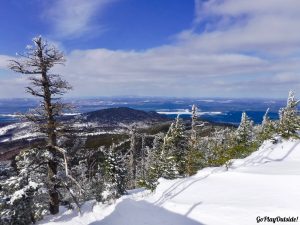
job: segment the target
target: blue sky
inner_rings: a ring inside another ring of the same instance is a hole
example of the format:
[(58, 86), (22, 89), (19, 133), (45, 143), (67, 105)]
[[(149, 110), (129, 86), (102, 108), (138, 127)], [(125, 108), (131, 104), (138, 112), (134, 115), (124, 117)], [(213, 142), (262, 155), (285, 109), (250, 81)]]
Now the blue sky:
[[(63, 32), (59, 30), (59, 23), (65, 23), (61, 20), (69, 20), (62, 15), (58, 16), (58, 21), (54, 21), (50, 18), (64, 12), (59, 11), (60, 5), (59, 1), (27, 0), (29, 1), (10, 0), (12, 1), (2, 1), (0, 11), (0, 26), (3, 32), (1, 36), (0, 45), (0, 52), (8, 55), (22, 50), (31, 40), (33, 36), (40, 34), (53, 40), (61, 42), (67, 52), (77, 49), (87, 49), (100, 48), (134, 50), (150, 48), (170, 43), (173, 35), (191, 26), (194, 16), (194, 0), (188, 0), (184, 1), (180, 0), (122, 0), (98, 1), (99, 3), (95, 5), (95, 11), (91, 13), (87, 23), (83, 23), (83, 26), (79, 26), (68, 34), (68, 31)], [(66, 3), (66, 7), (73, 2), (79, 2), (78, 7), (85, 7), (80, 3), (85, 1), (72, 0), (68, 1), (61, 1)], [(74, 20), (70, 14), (70, 21), (66, 21), (66, 26)], [(90, 27), (90, 30), (84, 31), (84, 29)], [(51, 11), (59, 10), (56, 14)], [(89, 2), (98, 2), (93, 0)]]
[(249, 1), (239, 0), (91, 0), (12, 0), (0, 2), (0, 97), (25, 97), (26, 77), (15, 74), (7, 70), (7, 61), (18, 52), (23, 52), (26, 45), (30, 44), (32, 37), (41, 35), (64, 51), (67, 59), (66, 66), (53, 68), (74, 86), (74, 90), (67, 96), (98, 96), (127, 95), (209, 97), (285, 97), (289, 89), (297, 90), (300, 86), (300, 30), (300, 2), (296, 0), (255, 0)]

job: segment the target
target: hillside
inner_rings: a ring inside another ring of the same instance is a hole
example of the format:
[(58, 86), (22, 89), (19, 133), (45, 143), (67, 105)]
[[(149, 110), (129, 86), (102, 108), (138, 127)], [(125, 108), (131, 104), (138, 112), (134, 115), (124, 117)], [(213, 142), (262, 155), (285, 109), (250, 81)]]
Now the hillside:
[(115, 225), (155, 225), (159, 224), (168, 225), (199, 225), (203, 224), (210, 225), (230, 225), (235, 224), (240, 225), (257, 224), (257, 219), (262, 221), (265, 217), (294, 217), (298, 223), (300, 208), (300, 140), (280, 141), (276, 145), (267, 140), (256, 152), (244, 159), (235, 160), (228, 171), (224, 168), (207, 168), (198, 172), (195, 176), (174, 180), (160, 180), (160, 184), (154, 193), (149, 193), (149, 191), (137, 190), (129, 192), (129, 195), (123, 197), (110, 205), (97, 205), (93, 206), (93, 202), (86, 203), (82, 208), (83, 214), (79, 217), (76, 211), (70, 211), (62, 210), (61, 215), (48, 217), (38, 224), (50, 225), (67, 224), (102, 225), (106, 224)]
[[(155, 125), (164, 124), (164, 122), (169, 121), (169, 119), (155, 112), (149, 112), (123, 107), (117, 108), (109, 108), (85, 113), (80, 116), (76, 115), (67, 115), (62, 118), (66, 124), (73, 128), (72, 132), (76, 133), (78, 137), (85, 137), (90, 136), (93, 147), (98, 144), (100, 145), (105, 144), (111, 144), (112, 139), (119, 140), (118, 134), (119, 135), (127, 132), (127, 126), (133, 123), (138, 123), (136, 127), (150, 127)], [(32, 132), (32, 123), (28, 122), (18, 122), (16, 123), (12, 123), (8, 125), (0, 127), (0, 162), (6, 160), (10, 159), (17, 154), (20, 150), (29, 146), (39, 140), (43, 139), (43, 135), (37, 132)]]
[(117, 108), (112, 108), (99, 110), (82, 114), (82, 115), (87, 121), (92, 122), (97, 122), (103, 124), (114, 124), (123, 123), (144, 122), (155, 122), (164, 121), (168, 119), (164, 116), (159, 114), (153, 111), (152, 112), (148, 112), (140, 110), (138, 110), (126, 107), (119, 107)]

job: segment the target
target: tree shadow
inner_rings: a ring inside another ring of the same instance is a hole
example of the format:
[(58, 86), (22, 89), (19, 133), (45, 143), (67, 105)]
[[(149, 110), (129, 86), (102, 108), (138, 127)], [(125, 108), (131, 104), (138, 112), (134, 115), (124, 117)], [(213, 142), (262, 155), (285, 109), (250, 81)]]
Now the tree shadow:
[[(296, 148), (300, 143), (300, 141), (297, 141), (284, 155), (280, 157), (276, 157), (272, 158), (270, 156), (273, 152), (275, 148), (272, 146), (268, 148), (267, 148), (263, 151), (262, 151), (255, 157), (245, 161), (244, 163), (235, 167), (231, 167), (231, 169), (236, 169), (242, 167), (258, 164), (263, 163), (263, 164), (271, 162), (278, 162), (282, 161), (288, 157)], [(271, 151), (270, 149), (271, 147)]]
[(187, 216), (198, 206), (202, 204), (202, 202), (199, 202), (195, 204), (185, 213), (185, 216)]
[(166, 190), (162, 193), (160, 198), (154, 202), (155, 205), (159, 205), (159, 206), (163, 204), (167, 201), (174, 198), (175, 197), (181, 193), (185, 191), (194, 184), (200, 181), (205, 179), (211, 175), (215, 173), (220, 171), (224, 171), (224, 168), (222, 167), (218, 167), (209, 172), (209, 173), (198, 178), (186, 179), (180, 180), (172, 185)]
[[(96, 221), (87, 225), (135, 225), (133, 224), (142, 225), (201, 225), (205, 225), (197, 221), (191, 219), (184, 215), (181, 215), (167, 210), (161, 207), (159, 207), (145, 201), (136, 201), (129, 199), (125, 199), (118, 204), (113, 212), (102, 220)], [(201, 203), (195, 205), (190, 209), (186, 215), (188, 215), (195, 207)]]
[(80, 215), (78, 212), (79, 211), (73, 210), (69, 212), (71, 213), (65, 213), (69, 210), (65, 208), (64, 208), (60, 207), (60, 213), (56, 215), (49, 215), (45, 216), (43, 220), (40, 221), (36, 224), (40, 225), (47, 224), (50, 222), (59, 223), (57, 224), (62, 224), (71, 220), (71, 219)]
[[(216, 172), (222, 171), (225, 169), (222, 167), (217, 167), (207, 174), (200, 177), (192, 180), (188, 179), (179, 180), (173, 184), (161, 194), (160, 198), (154, 202), (155, 205), (159, 205), (160, 206), (166, 202), (167, 201), (174, 198), (175, 197), (186, 190), (195, 183), (205, 179)], [(274, 150), (274, 149), (267, 148), (262, 151), (255, 157), (248, 160), (245, 160), (245, 162), (235, 167), (231, 167), (231, 169), (235, 169), (251, 165), (272, 162), (277, 162), (282, 161), (288, 157), (296, 148), (300, 143), (300, 141), (297, 141), (286, 153), (284, 156), (275, 158), (271, 158), (270, 156)]]

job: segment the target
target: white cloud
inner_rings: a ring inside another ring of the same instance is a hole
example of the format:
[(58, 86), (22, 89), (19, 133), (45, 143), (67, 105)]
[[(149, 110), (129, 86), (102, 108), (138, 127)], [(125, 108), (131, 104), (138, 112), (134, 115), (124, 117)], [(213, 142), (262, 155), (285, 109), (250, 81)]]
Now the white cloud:
[(202, 51), (226, 52), (230, 51), (241, 52), (254, 52), (265, 55), (267, 54), (286, 55), (299, 53), (300, 49), (300, 30), (296, 28), (300, 26), (300, 1), (296, 0), (253, 0), (249, 1), (241, 0), (214, 0), (203, 2), (200, 0), (196, 0), (197, 5), (195, 22), (200, 26), (204, 27), (204, 32), (200, 34), (192, 32), (184, 32), (180, 37), (189, 44), (192, 45)]
[[(249, 1), (241, 0), (213, 0), (205, 2), (197, 1), (196, 15), (194, 27), (179, 34), (176, 42), (172, 44), (149, 49), (142, 51), (128, 51), (103, 49), (75, 50), (68, 54), (66, 66), (55, 68), (60, 73), (74, 86), (74, 91), (69, 95), (78, 96), (126, 95), (202, 96), (259, 97), (285, 97), (288, 89), (300, 89), (300, 29), (300, 2), (296, 0), (253, 0)], [(71, 35), (80, 31), (84, 23), (77, 22), (68, 29), (68, 24), (73, 22), (67, 19), (62, 24), (60, 30), (67, 26), (65, 34)], [(80, 21), (88, 21), (93, 12), (84, 14)], [(1, 81), (0, 88), (7, 88)], [(5, 93), (1, 92), (0, 96), (5, 97)], [(66, 3), (66, 0), (60, 1)], [(20, 82), (16, 80), (11, 82)]]
[(11, 58), (11, 57), (4, 55), (0, 55), (0, 69), (7, 69), (9, 62), (9, 61)]
[(0, 98), (5, 98), (24, 97), (28, 97), (28, 96), (25, 92), (25, 87), (28, 83), (28, 81), (26, 77), (24, 76), (18, 75), (8, 72), (7, 73), (8, 76), (2, 77), (1, 76), (1, 69), (0, 72)]
[(52, 22), (54, 28), (54, 32), (56, 37), (62, 38), (66, 38), (71, 39), (79, 37), (90, 31), (89, 35), (93, 34), (100, 33), (105, 29), (103, 24), (101, 25), (94, 23), (93, 18), (97, 13), (98, 17), (104, 10), (106, 6), (115, 0), (59, 0), (54, 0), (44, 13), (44, 18)]
[[(67, 57), (68, 60), (65, 67), (59, 68), (58, 72), (65, 75), (66, 79), (69, 80), (74, 87), (74, 95), (130, 95), (154, 95), (177, 96), (234, 96), (238, 94), (241, 96), (256, 96), (273, 97), (285, 96), (288, 89), (300, 84), (300, 78), (295, 71), (300, 71), (300, 65), (297, 58), (276, 62), (258, 57), (240, 54), (218, 53), (207, 53), (203, 54), (196, 49), (180, 46), (166, 46), (141, 52), (131, 51), (115, 51), (104, 49), (98, 49), (82, 51), (78, 50), (71, 52)], [(285, 74), (289, 74), (290, 82), (288, 80), (282, 84), (282, 92), (274, 90), (268, 92), (266, 87), (274, 85), (278, 86), (279, 78), (279, 73), (281, 77)], [(242, 88), (250, 90), (243, 93)], [(261, 91), (256, 92), (256, 88)]]

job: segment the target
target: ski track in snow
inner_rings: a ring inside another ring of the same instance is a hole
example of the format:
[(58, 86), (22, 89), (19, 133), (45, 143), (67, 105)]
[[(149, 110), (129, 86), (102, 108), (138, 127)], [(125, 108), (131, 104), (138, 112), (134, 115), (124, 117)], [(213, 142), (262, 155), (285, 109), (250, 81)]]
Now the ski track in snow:
[(211, 168), (206, 168), (191, 177), (173, 180), (160, 179), (160, 183), (155, 192), (151, 193), (142, 189), (130, 191), (128, 195), (118, 199), (115, 203), (108, 205), (96, 203), (92, 201), (88, 202), (83, 206), (81, 216), (75, 211), (68, 211), (62, 208), (61, 214), (56, 216), (48, 216), (38, 224), (55, 225), (61, 224), (70, 225), (167, 225), (242, 225), (257, 224), (256, 220), (257, 216), (282, 217), (300, 217), (300, 140), (291, 140), (273, 144), (269, 140), (263, 144), (260, 149), (244, 159), (234, 160), (232, 165), (227, 171), (225, 167)]

